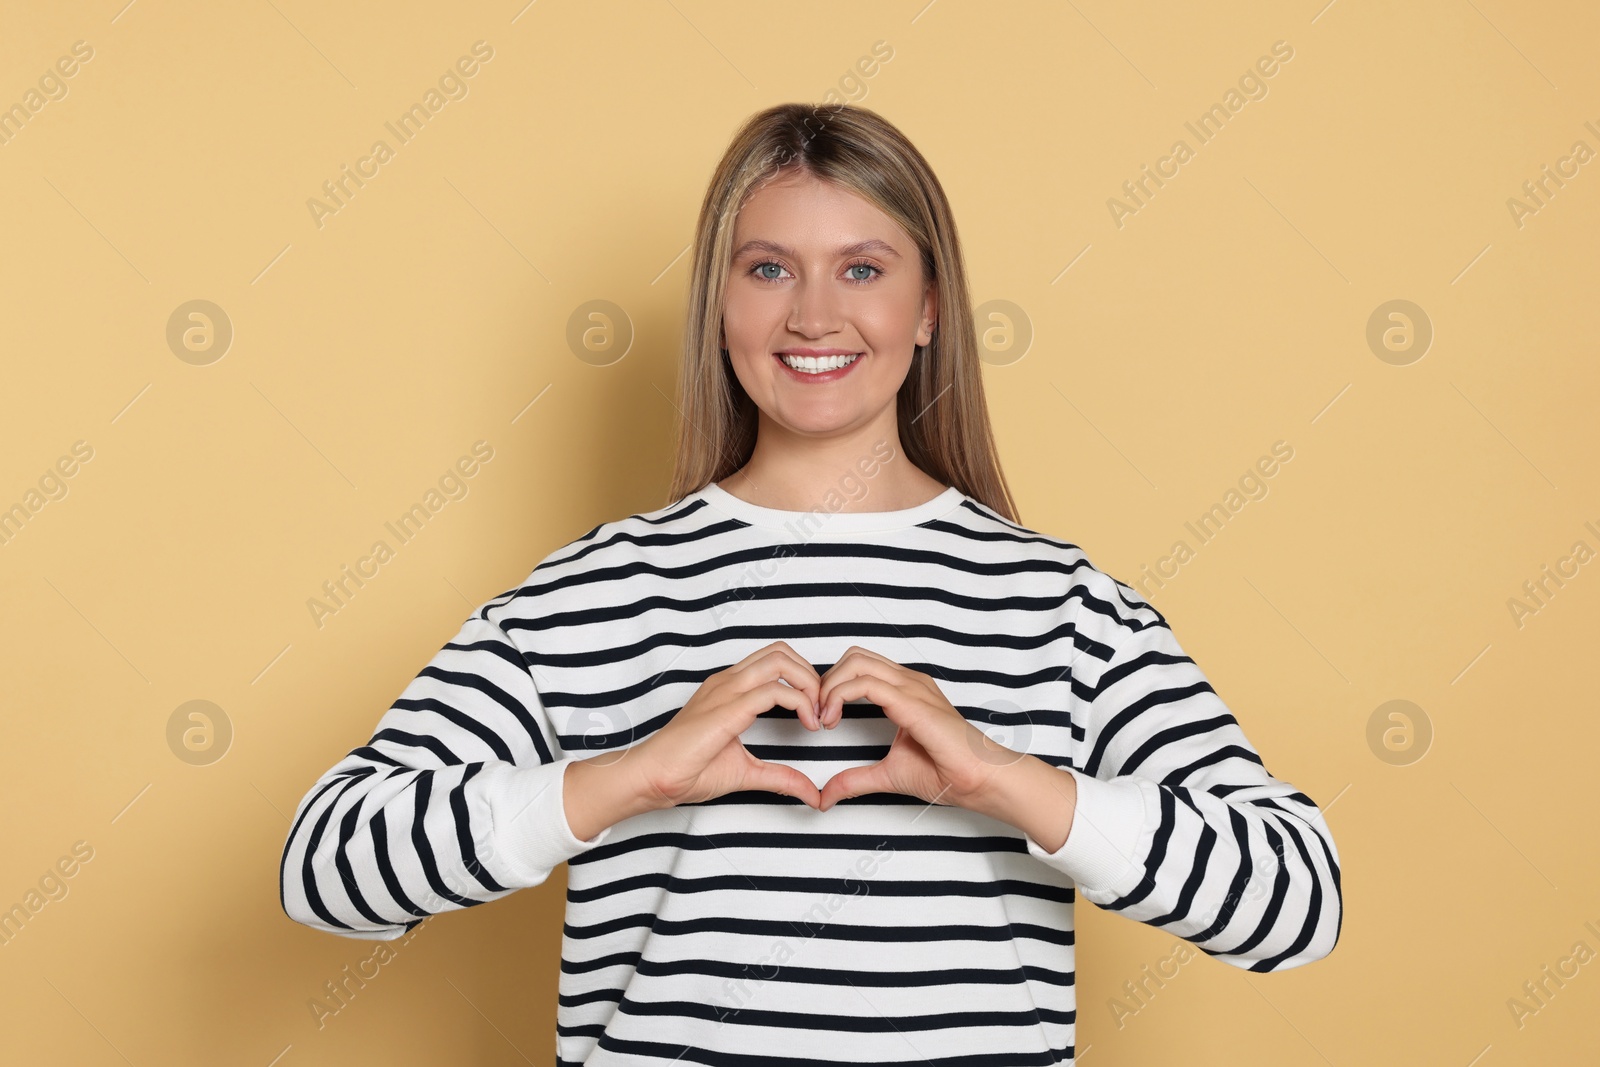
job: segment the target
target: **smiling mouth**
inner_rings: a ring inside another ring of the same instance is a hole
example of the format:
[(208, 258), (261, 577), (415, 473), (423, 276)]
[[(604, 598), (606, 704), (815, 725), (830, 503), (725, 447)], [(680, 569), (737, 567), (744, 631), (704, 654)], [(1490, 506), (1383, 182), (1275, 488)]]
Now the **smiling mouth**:
[(844, 368), (859, 359), (862, 353), (820, 357), (809, 357), (786, 354), (775, 354), (788, 367), (801, 373), (819, 374)]

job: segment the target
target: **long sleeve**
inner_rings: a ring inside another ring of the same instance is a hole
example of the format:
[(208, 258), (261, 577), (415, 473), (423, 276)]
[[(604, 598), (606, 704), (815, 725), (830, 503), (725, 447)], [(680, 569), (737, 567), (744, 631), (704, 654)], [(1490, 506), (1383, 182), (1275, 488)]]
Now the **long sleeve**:
[(352, 938), (393, 940), (430, 915), (488, 902), (544, 881), (557, 865), (608, 838), (609, 826), (587, 841), (574, 837), (563, 806), (563, 777), (572, 760), (563, 754), (520, 650), (486, 612), (498, 599), (477, 610), (410, 683), (379, 721), (371, 739), (324, 773), (297, 806), (280, 865), (280, 902), (289, 917), (302, 924)]
[(1065, 844), (1051, 854), (1028, 835), (1028, 852), (1073, 877), (1083, 897), (1106, 909), (1170, 932), (1226, 963), (1250, 971), (1284, 970), (1325, 957), (1335, 946), (1343, 919), (1339, 860), (1328, 824), (1311, 798), (1271, 774), (1201, 670), (1182, 650), (1164, 617), (1130, 588), (1112, 579), (1085, 596), (1079, 610), (1072, 684), (1084, 727), (1070, 768), (1077, 785), (1077, 804)]

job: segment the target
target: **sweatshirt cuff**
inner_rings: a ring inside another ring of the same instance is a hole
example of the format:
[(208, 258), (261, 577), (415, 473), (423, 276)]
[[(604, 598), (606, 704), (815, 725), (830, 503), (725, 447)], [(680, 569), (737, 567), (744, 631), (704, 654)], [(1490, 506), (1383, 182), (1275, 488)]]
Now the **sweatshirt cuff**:
[(1070, 876), (1090, 901), (1102, 904), (1132, 891), (1144, 878), (1144, 868), (1140, 858), (1145, 855), (1156, 827), (1149, 817), (1159, 818), (1159, 798), (1147, 795), (1158, 788), (1155, 783), (1137, 776), (1121, 776), (1108, 780), (1097, 779), (1071, 767), (1063, 767), (1075, 778), (1077, 789), (1076, 804), (1066, 840), (1054, 853), (1048, 852), (1028, 834), (1023, 834), (1030, 854)]
[(519, 889), (542, 883), (557, 865), (607, 840), (613, 828), (609, 825), (587, 841), (577, 838), (569, 825), (564, 804), (564, 777), (573, 759), (563, 758), (550, 763), (534, 765), (504, 765), (485, 772), (485, 794), (491, 814), (494, 859), (507, 870)]

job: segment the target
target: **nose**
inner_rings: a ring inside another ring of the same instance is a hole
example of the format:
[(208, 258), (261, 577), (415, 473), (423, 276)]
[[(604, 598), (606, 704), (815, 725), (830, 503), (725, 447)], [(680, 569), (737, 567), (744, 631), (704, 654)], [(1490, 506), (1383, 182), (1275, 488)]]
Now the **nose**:
[(793, 286), (794, 302), (787, 325), (790, 332), (812, 339), (818, 339), (838, 331), (834, 295), (827, 284), (814, 284), (802, 281)]

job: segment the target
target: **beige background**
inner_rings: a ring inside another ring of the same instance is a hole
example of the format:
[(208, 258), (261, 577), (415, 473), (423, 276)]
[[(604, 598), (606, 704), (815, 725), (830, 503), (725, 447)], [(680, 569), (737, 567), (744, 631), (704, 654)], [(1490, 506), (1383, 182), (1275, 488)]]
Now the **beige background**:
[[(1080, 543), (1100, 567), (1135, 585), (1182, 538), (1196, 551), (1161, 588), (1143, 583), (1274, 771), (1326, 806), (1344, 867), (1343, 940), (1323, 962), (1262, 976), (1198, 958), (1117, 1026), (1110, 1000), (1171, 952), (1173, 937), (1082, 905), (1078, 1045), (1085, 1064), (1558, 1064), (1593, 1048), (1600, 991), (1594, 684), (1585, 672), (1600, 618), (1595, 331), (1600, 161), (1588, 161), (1519, 226), (1508, 201), (1582, 143), (1600, 151), (1596, 18), (1590, 5), (1471, 0), (1392, 4), (891, 3), (771, 7), (717, 2), (385, 4), (110, 2), (6, 5), (0, 37), (0, 106), (20, 102), (79, 40), (94, 52), (0, 149), (5, 226), (0, 508), (23, 503), (79, 440), (93, 453), (0, 549), (5, 651), (0, 908), (47, 884), (65, 887), (0, 948), (0, 1061), (86, 1064), (550, 1064), (565, 868), (542, 887), (428, 923), (320, 1028), (308, 1003), (375, 947), (296, 926), (279, 911), (276, 874), (289, 816), (315, 778), (353, 746), (471, 609), (595, 524), (664, 505), (690, 230), (711, 169), (742, 118), (780, 100), (856, 99), (895, 121), (929, 157), (955, 204), (977, 303), (1010, 302), (984, 373), (1006, 468), (1028, 526)], [(306, 604), (481, 439), (494, 458), (320, 628)], [(384, 129), (481, 39), (494, 54), (408, 144)], [(1280, 440), (1294, 453), (1207, 545), (1185, 530)], [(1185, 130), (1280, 41), (1294, 54), (1207, 144)], [(168, 722), (190, 700), (212, 701), (232, 734), (221, 760), (193, 765)], [(1389, 300), (1411, 300), (1433, 325), (1433, 341), (1378, 358), (1367, 322)], [(214, 302), (233, 329), (231, 345), (177, 356), (167, 324), (192, 299)], [(320, 228), (306, 203), (382, 137), (395, 155)], [(1106, 203), (1182, 137), (1195, 155), (1120, 228)], [(1519, 625), (1508, 602), (1583, 541), (1584, 565)], [(607, 351), (570, 348), (568, 323), (593, 299), (622, 308)], [(1413, 702), (1410, 750), (1369, 742), (1369, 720), (1389, 700)], [(1535, 1002), (1522, 987), (1565, 961), (1569, 977)], [(1022, 358), (1003, 333), (1026, 324), (1033, 338)]]

